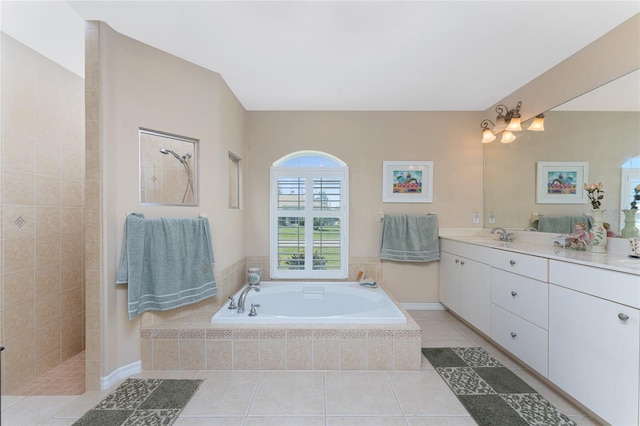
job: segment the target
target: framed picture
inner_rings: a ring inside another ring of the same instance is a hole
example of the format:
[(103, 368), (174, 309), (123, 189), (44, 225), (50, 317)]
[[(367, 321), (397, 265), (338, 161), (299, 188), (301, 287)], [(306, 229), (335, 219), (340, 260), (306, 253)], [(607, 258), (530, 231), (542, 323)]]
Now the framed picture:
[(433, 200), (433, 161), (383, 161), (383, 202), (410, 203), (431, 203)]
[(587, 195), (582, 185), (588, 180), (588, 162), (537, 162), (536, 197), (536, 203), (541, 204), (582, 204), (587, 202)]

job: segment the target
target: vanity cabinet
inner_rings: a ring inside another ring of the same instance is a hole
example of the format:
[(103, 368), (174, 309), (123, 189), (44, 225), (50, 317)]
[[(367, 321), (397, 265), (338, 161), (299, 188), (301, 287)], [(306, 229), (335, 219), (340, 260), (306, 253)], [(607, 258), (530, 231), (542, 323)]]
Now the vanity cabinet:
[(491, 285), (492, 289), (492, 309), (491, 338), (526, 363), (544, 377), (548, 376), (548, 308), (547, 259), (518, 253), (498, 250), (492, 257)]
[(638, 304), (638, 293), (640, 289), (640, 276), (551, 260), (550, 265), (549, 322), (549, 379), (555, 384), (609, 423), (615, 425), (639, 425), (640, 311)]
[(491, 269), (488, 263), (491, 253), (491, 249), (447, 240), (442, 240), (441, 245), (440, 272), (439, 285), (440, 301), (448, 308), (463, 318), (483, 333), (490, 335), (491, 325)]

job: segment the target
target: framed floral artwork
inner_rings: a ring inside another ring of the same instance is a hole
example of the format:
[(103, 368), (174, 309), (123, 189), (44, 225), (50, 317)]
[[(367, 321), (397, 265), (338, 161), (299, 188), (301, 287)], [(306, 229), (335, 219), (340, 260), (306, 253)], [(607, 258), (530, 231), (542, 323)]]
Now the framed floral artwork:
[(587, 202), (587, 195), (583, 188), (584, 183), (588, 180), (588, 162), (537, 162), (536, 195), (536, 203), (541, 204), (583, 204)]
[(429, 203), (433, 202), (433, 161), (383, 161), (383, 202), (408, 203)]

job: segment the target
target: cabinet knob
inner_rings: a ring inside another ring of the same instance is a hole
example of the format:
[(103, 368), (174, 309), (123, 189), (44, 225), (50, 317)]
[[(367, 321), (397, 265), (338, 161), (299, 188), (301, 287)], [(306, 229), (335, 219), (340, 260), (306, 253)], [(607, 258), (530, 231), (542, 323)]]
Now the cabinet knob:
[(516, 338), (517, 336), (518, 335), (514, 332), (511, 332), (510, 334), (512, 338)]
[(515, 260), (510, 260), (510, 262), (509, 262), (511, 266), (513, 266), (517, 263), (516, 262)]
[(459, 263), (460, 262), (459, 259), (455, 259), (455, 263)]
[(464, 261), (460, 261), (460, 264), (463, 265), (466, 263)]
[(516, 297), (518, 293), (514, 291), (510, 291), (512, 292), (510, 294), (514, 297)]
[(623, 321), (627, 321), (629, 318), (629, 316), (628, 315), (623, 313), (619, 313), (618, 316), (619, 319)]

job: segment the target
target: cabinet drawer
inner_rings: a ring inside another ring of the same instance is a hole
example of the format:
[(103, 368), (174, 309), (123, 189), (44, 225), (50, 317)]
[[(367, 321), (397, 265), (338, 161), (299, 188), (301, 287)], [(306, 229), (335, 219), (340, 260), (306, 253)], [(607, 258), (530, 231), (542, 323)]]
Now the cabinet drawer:
[(460, 256), (475, 260), (481, 263), (489, 264), (494, 251), (493, 249), (477, 245), (444, 239), (440, 239), (440, 250), (442, 251), (451, 253), (457, 256)]
[(547, 259), (544, 258), (517, 253), (501, 250), (495, 250), (492, 255), (491, 266), (514, 273), (532, 278), (537, 280), (546, 282), (548, 277), (547, 270), (548, 270)]
[(637, 308), (640, 308), (640, 276), (565, 262), (551, 260), (549, 264), (549, 282), (571, 289)]
[(492, 307), (492, 322), (491, 337), (500, 345), (545, 377), (548, 377), (548, 335), (547, 331), (513, 314), (494, 304)]
[(535, 324), (544, 329), (548, 329), (548, 284), (543, 282), (519, 275), (510, 273), (493, 267), (492, 272), (492, 302), (513, 313)]

